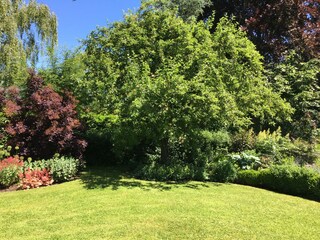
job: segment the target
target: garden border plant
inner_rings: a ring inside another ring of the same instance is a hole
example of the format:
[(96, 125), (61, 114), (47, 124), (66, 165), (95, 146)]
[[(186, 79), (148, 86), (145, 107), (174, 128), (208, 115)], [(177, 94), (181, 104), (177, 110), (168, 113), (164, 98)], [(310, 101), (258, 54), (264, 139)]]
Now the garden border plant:
[(267, 169), (257, 170), (247, 170), (239, 171), (235, 182), (241, 184), (257, 187), (263, 188), (271, 190), (278, 192), (292, 195), (299, 196), (320, 201), (320, 176), (319, 172), (309, 168), (292, 165), (276, 165)]

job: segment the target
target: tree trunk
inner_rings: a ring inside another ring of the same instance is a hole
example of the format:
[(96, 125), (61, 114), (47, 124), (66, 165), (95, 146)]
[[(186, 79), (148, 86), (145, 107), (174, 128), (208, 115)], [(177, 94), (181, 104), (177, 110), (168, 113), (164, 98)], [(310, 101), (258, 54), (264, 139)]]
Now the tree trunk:
[(168, 139), (167, 137), (162, 139), (160, 144), (161, 146), (161, 163), (166, 164), (169, 162), (169, 137)]

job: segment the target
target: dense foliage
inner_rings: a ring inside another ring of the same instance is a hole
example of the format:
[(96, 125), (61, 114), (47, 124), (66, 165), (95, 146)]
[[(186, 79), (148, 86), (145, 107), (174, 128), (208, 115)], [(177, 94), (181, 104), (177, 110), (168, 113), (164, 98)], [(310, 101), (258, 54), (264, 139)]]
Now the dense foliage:
[(320, 59), (313, 59), (306, 62), (302, 60), (300, 56), (297, 53), (293, 52), (285, 57), (283, 62), (275, 65), (269, 72), (269, 78), (274, 87), (281, 95), (284, 98), (296, 109), (292, 117), (293, 121), (290, 125), (286, 124), (283, 124), (284, 130), (289, 133), (295, 138), (299, 137), (313, 143), (317, 135), (317, 130), (320, 126), (320, 68)]
[(234, 16), (241, 25), (248, 33), (250, 39), (254, 42), (258, 49), (264, 56), (267, 61), (278, 61), (282, 59), (284, 53), (288, 50), (292, 49), (298, 52), (307, 60), (319, 57), (320, 39), (320, 0), (265, 0), (261, 1), (249, 0), (211, 0), (211, 4), (204, 11), (203, 18), (205, 19), (214, 12), (217, 24), (220, 18), (224, 17), (225, 15)]
[(190, 20), (186, 22), (176, 14), (178, 10), (166, 9), (159, 9), (150, 2), (144, 2), (138, 12), (126, 15), (125, 20), (114, 24), (106, 28), (100, 28), (90, 34), (85, 43), (85, 54), (87, 94), (91, 99), (88, 106), (88, 117), (110, 129), (116, 152), (123, 154), (133, 151), (141, 158), (147, 154), (155, 155), (159, 152), (159, 161), (167, 163), (176, 157), (185, 162), (196, 162), (201, 158), (205, 136), (204, 131), (213, 132), (223, 129), (235, 130), (252, 124), (253, 118), (256, 122), (273, 121), (280, 121), (289, 117), (292, 108), (275, 93), (264, 78), (261, 57), (253, 45), (232, 21), (222, 18), (212, 36), (210, 32), (210, 20), (206, 23)]
[(190, 20), (190, 19), (199, 17), (200, 15), (204, 14), (204, 10), (206, 6), (207, 7), (211, 6), (211, 0), (169, 0), (171, 1), (165, 0), (157, 0), (149, 1), (151, 0), (141, 1), (143, 2), (151, 2), (153, 6), (157, 8), (162, 10), (171, 9), (176, 9), (179, 16), (183, 18), (186, 21)]
[(12, 186), (13, 184), (17, 184), (20, 189), (24, 189), (37, 188), (43, 186), (47, 186), (56, 183), (62, 182), (69, 181), (75, 178), (79, 171), (81, 166), (81, 160), (70, 157), (67, 157), (55, 155), (52, 159), (37, 161), (33, 161), (30, 157), (26, 160), (23, 160), (23, 157), (15, 156), (13, 157), (11, 156), (0, 160), (0, 188)]
[(27, 89), (21, 92), (18, 87), (10, 87), (1, 91), (1, 100), (0, 105), (4, 113), (8, 120), (5, 126), (5, 130), (8, 135), (8, 144), (12, 146), (20, 146), (20, 155), (36, 158), (50, 158), (56, 153), (71, 155), (81, 158), (84, 150), (86, 146), (86, 142), (79, 137), (78, 132), (81, 128), (81, 124), (77, 117), (76, 106), (76, 101), (71, 94), (67, 93), (60, 95), (53, 90), (50, 86), (45, 86), (41, 77), (37, 76), (34, 72), (31, 72), (27, 83)]
[(75, 178), (75, 177), (82, 166), (80, 160), (72, 157), (59, 156), (57, 153), (53, 158), (44, 160), (33, 161), (27, 162), (24, 163), (24, 167), (25, 171), (28, 170), (40, 170), (47, 169), (48, 173), (55, 183), (69, 181)]
[(208, 165), (207, 174), (208, 172), (208, 179), (212, 181), (219, 182), (231, 182), (235, 180), (237, 176), (237, 170), (234, 164), (226, 159), (222, 159), (216, 162), (213, 162)]
[(320, 176), (319, 172), (311, 169), (298, 167), (299, 166), (289, 166), (283, 165), (281, 166), (274, 166), (268, 169), (263, 170), (259, 171), (251, 170), (241, 171), (238, 173), (237, 180), (238, 183), (244, 184), (257, 187), (261, 187), (283, 193), (306, 197), (317, 200), (320, 200)]
[(21, 189), (27, 189), (38, 188), (42, 186), (48, 186), (52, 184), (53, 182), (52, 176), (50, 174), (47, 169), (38, 169), (30, 170), (32, 169), (28, 169), (21, 173), (20, 176), (20, 185)]
[(45, 79), (48, 84), (52, 85), (57, 92), (62, 93), (67, 91), (72, 93), (76, 98), (79, 102), (78, 103), (79, 110), (81, 111), (83, 105), (87, 104), (88, 95), (86, 96), (88, 87), (84, 79), (85, 74), (86, 70), (84, 62), (85, 55), (78, 49), (73, 51), (69, 50), (61, 50), (61, 52), (56, 52), (50, 56), (47, 68), (43, 69), (40, 69), (39, 74)]
[(52, 174), (53, 179), (57, 182), (63, 182), (72, 180), (75, 177), (79, 170), (80, 164), (79, 160), (71, 157), (60, 157), (56, 156), (53, 158), (45, 161), (47, 168), (50, 169), (50, 173)]

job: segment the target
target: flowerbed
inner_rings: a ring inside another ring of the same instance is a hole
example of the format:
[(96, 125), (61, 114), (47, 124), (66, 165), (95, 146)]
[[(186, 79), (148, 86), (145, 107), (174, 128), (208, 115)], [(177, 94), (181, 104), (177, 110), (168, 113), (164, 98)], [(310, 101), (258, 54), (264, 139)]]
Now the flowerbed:
[(18, 156), (10, 157), (0, 160), (0, 188), (9, 189), (14, 185), (19, 186), (12, 189), (28, 189), (51, 185), (51, 184), (70, 180), (74, 178), (78, 172), (80, 164), (78, 159), (75, 159), (71, 157), (55, 157), (51, 159), (38, 161), (25, 161), (21, 160)]

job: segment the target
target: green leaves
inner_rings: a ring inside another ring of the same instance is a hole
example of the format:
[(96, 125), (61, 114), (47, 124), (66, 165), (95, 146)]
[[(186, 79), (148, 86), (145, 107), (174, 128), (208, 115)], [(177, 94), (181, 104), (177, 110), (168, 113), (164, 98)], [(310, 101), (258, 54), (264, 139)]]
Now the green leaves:
[(285, 57), (283, 62), (274, 66), (271, 72), (269, 70), (269, 80), (277, 91), (294, 107), (295, 111), (293, 117), (293, 124), (289, 126), (285, 126), (286, 131), (291, 131), (293, 137), (300, 137), (311, 142), (314, 141), (316, 128), (320, 126), (320, 118), (319, 114), (320, 110), (320, 94), (319, 73), (320, 63), (319, 59), (313, 59), (303, 63), (300, 56), (294, 52), (291, 52)]
[(88, 109), (98, 114), (111, 115), (116, 116), (111, 123), (106, 116), (106, 126), (110, 126), (112, 133), (115, 147), (121, 150), (136, 147), (142, 142), (146, 142), (154, 147), (161, 147), (165, 152), (168, 146), (162, 145), (174, 142), (183, 142), (183, 148), (198, 149), (203, 130), (218, 131), (222, 129), (237, 129), (251, 124), (253, 117), (261, 121), (268, 119), (278, 120), (287, 117), (291, 110), (288, 104), (283, 101), (278, 94), (274, 93), (263, 76), (262, 58), (253, 45), (233, 22), (223, 18), (212, 36), (205, 23), (197, 22), (193, 19), (185, 21), (178, 15), (178, 9), (158, 6), (163, 1), (146, 1), (136, 13), (129, 13), (122, 22), (117, 22), (106, 28), (100, 28), (93, 32), (84, 43), (86, 72), (86, 83), (92, 93), (92, 101), (88, 103)]

